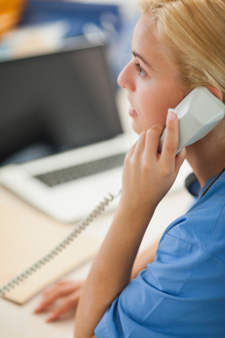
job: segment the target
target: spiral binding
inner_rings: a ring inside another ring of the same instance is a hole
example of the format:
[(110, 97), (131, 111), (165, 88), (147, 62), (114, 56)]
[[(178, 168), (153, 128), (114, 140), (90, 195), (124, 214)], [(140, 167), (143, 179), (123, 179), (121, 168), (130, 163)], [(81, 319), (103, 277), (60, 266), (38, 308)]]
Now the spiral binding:
[(121, 191), (120, 191), (115, 195), (109, 193), (97, 206), (81, 223), (77, 225), (73, 231), (61, 242), (52, 250), (42, 258), (11, 280), (0, 289), (0, 296), (5, 297), (7, 293), (13, 289), (34, 273), (51, 260), (70, 245), (79, 234), (86, 229), (86, 228), (92, 221), (103, 213), (108, 205), (117, 197), (118, 197)]

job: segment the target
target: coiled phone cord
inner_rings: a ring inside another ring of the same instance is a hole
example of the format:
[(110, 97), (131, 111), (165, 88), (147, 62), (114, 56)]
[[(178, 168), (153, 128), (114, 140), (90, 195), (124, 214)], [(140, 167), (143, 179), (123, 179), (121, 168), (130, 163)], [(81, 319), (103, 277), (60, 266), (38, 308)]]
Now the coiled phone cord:
[(15, 277), (6, 284), (0, 289), (0, 294), (3, 298), (7, 292), (14, 288), (34, 273), (51, 260), (61, 252), (72, 243), (77, 236), (87, 228), (87, 227), (92, 221), (103, 213), (108, 205), (116, 198), (120, 195), (121, 191), (114, 195), (110, 193), (106, 196), (104, 198), (91, 212), (83, 221), (74, 228), (70, 234), (53, 249), (47, 254), (39, 260), (34, 264)]

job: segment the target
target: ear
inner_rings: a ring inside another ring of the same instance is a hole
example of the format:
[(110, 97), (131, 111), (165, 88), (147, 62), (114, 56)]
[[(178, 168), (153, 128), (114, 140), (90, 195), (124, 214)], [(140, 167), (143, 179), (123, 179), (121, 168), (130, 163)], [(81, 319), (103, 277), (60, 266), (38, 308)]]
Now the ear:
[(213, 93), (219, 100), (223, 101), (223, 95), (221, 91), (217, 88), (213, 86), (209, 86), (211, 85), (207, 86), (207, 89)]

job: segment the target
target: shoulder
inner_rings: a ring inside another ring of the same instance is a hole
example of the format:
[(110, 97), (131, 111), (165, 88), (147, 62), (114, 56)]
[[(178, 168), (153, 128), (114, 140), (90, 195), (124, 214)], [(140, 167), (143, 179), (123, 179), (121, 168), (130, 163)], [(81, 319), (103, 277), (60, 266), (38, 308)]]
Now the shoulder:
[[(221, 255), (221, 259), (225, 262), (225, 200), (225, 175), (222, 176), (203, 196), (199, 198), (186, 214), (174, 221), (166, 230), (162, 238), (163, 239), (166, 234), (185, 242), (198, 247), (209, 254), (214, 255)], [(223, 253), (220, 249), (218, 254), (218, 243), (223, 247)]]
[[(167, 336), (181, 337), (184, 331), (188, 337), (213, 337), (216, 329), (218, 337), (222, 337), (225, 330), (224, 314), (225, 306), (225, 294), (224, 290), (225, 280), (225, 266), (215, 257), (209, 255), (197, 246), (184, 241), (166, 233), (158, 248), (155, 260), (143, 271), (125, 288), (106, 313), (100, 323), (96, 332), (97, 337), (146, 337), (153, 336), (159, 338)], [(204, 323), (204, 325), (199, 325), (199, 323)], [(203, 306), (207, 303), (207, 307)]]
[(130, 283), (113, 303), (100, 322), (96, 332), (97, 337), (146, 337), (153, 336), (159, 338), (167, 336), (183, 336), (184, 332), (190, 337), (214, 337), (224, 337), (225, 329), (224, 313), (225, 309), (225, 258), (225, 225), (225, 182), (221, 185), (215, 186), (206, 194), (183, 216), (174, 221), (167, 229), (161, 239), (156, 255), (155, 260)]

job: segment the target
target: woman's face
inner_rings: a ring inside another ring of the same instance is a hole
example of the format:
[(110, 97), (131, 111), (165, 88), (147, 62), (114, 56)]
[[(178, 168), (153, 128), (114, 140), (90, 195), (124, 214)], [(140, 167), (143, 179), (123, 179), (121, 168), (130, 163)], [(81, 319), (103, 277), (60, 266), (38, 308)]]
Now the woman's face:
[(131, 116), (133, 121), (132, 126), (134, 131), (139, 134), (142, 131), (147, 129), (156, 124), (165, 124), (167, 112), (169, 108), (173, 108), (187, 95), (184, 91), (178, 79), (178, 75), (176, 70), (169, 60), (168, 54), (160, 43), (154, 36), (153, 32), (154, 26), (151, 22), (148, 15), (142, 15), (137, 24), (134, 30), (132, 48), (133, 56), (131, 60), (125, 67), (120, 74), (118, 78), (119, 85), (127, 90), (128, 94), (128, 99), (130, 103), (129, 115)]

